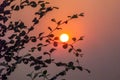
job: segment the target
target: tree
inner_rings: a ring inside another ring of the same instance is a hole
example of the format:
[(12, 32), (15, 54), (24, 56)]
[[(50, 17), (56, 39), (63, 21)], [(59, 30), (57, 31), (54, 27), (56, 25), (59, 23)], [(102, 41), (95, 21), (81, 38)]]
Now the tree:
[[(46, 80), (57, 80), (58, 77), (61, 76), (59, 77), (65, 76), (68, 71), (71, 70), (75, 70), (77, 69), (81, 71), (86, 70), (89, 74), (90, 72), (90, 71), (82, 66), (80, 65), (78, 57), (82, 57), (81, 51), (83, 51), (79, 48), (75, 49), (74, 44), (77, 42), (83, 40), (84, 36), (80, 36), (80, 38), (72, 37), (73, 42), (72, 44), (66, 43), (59, 43), (59, 37), (54, 34), (53, 32), (63, 29), (65, 29), (61, 27), (61, 25), (66, 24), (68, 24), (68, 22), (79, 17), (83, 17), (84, 15), (84, 13), (76, 14), (71, 15), (73, 16), (68, 16), (68, 19), (63, 21), (62, 20), (58, 20), (58, 21), (54, 18), (50, 20), (56, 24), (56, 27), (54, 28), (48, 27), (49, 32), (50, 33), (46, 35), (45, 32), (41, 32), (37, 35), (39, 36), (34, 36), (28, 35), (33, 31), (34, 31), (36, 25), (39, 24), (40, 20), (47, 14), (55, 9), (59, 9), (58, 7), (50, 6), (46, 6), (51, 3), (41, 0), (36, 1), (26, 0), (20, 0), (20, 4), (14, 4), (15, 0), (4, 0), (0, 5), (0, 79), (5, 80), (7, 80), (11, 73), (15, 71), (19, 64), (23, 64), (22, 63), (31, 67), (34, 68), (34, 72), (29, 73), (26, 75), (32, 79), (30, 80), (35, 80), (38, 76), (40, 79), (43, 78)], [(32, 24), (30, 27), (28, 26), (21, 20), (12, 21), (11, 18), (12, 18), (11, 14), (15, 13), (13, 12), (18, 12), (22, 10), (26, 7), (28, 7), (28, 6), (32, 8), (37, 8), (35, 7), (40, 6), (39, 10), (35, 12), (35, 16), (33, 20), (32, 19)], [(52, 54), (57, 50), (57, 46), (60, 44), (62, 44), (63, 49), (65, 49), (69, 51), (67, 52), (73, 54), (76, 58), (76, 60), (75, 61), (63, 62), (57, 62), (52, 56)], [(48, 68), (50, 64), (54, 65), (57, 67), (63, 67), (64, 69), (54, 75), (55, 76), (49, 77), (49, 75), (50, 75), (47, 69)], [(32, 46), (28, 51), (27, 54), (21, 55), (20, 56), (20, 51), (21, 51), (26, 48), (25, 45), (30, 43), (37, 43), (37, 44)], [(43, 48), (49, 46), (49, 45), (53, 45), (54, 46), (50, 48), (46, 51), (43, 51)], [(40, 52), (41, 55), (39, 56), (35, 56), (31, 53), (33, 53), (36, 51)], [(49, 56), (45, 59), (43, 59), (43, 56), (47, 56), (45, 55)], [(41, 70), (42, 68), (42, 72)]]

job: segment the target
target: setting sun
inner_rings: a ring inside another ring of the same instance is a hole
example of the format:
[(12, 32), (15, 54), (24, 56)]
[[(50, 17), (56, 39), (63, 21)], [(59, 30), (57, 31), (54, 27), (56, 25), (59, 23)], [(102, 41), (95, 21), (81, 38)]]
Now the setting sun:
[(62, 42), (66, 42), (70, 39), (69, 38), (68, 34), (61, 34), (60, 37), (60, 41)]

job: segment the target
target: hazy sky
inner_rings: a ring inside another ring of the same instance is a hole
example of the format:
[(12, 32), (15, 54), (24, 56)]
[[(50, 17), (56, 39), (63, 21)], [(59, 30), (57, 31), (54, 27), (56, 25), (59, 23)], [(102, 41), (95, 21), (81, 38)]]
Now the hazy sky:
[[(85, 40), (82, 42), (77, 44), (78, 47), (82, 47), (84, 55), (85, 56), (81, 59), (83, 65), (91, 70), (92, 72), (90, 75), (86, 72), (79, 72), (79, 71), (67, 73), (71, 75), (66, 77), (69, 80), (119, 80), (120, 78), (120, 34), (120, 1), (118, 0), (45, 0), (51, 2), (51, 5), (54, 5), (60, 7), (60, 9), (58, 10), (56, 10), (48, 14), (49, 17), (45, 17), (42, 22), (41, 25), (48, 25), (45, 23), (47, 23), (46, 19), (48, 19), (48, 21), (52, 18), (60, 19), (64, 19), (69, 15), (76, 13), (84, 12), (85, 13), (85, 17), (84, 18), (80, 18), (72, 21), (69, 23), (71, 24), (65, 25), (63, 32), (69, 33), (71, 37), (74, 36), (85, 35)], [(23, 16), (23, 18), (26, 22), (30, 16), (28, 14), (30, 12), (26, 12), (22, 14), (27, 14), (28, 16), (27, 18), (27, 15), (25, 20)], [(56, 55), (60, 57), (61, 58), (65, 58), (59, 50), (59, 54)], [(16, 80), (14, 74), (13, 76), (12, 74), (11, 80)], [(16, 15), (15, 18), (19, 18), (22, 13), (20, 14)], [(22, 77), (21, 76), (17, 76), (21, 79), (18, 80), (21, 80)], [(25, 66), (23, 69), (23, 73), (24, 73), (25, 69)], [(22, 71), (21, 69), (18, 68), (18, 72), (20, 70)], [(52, 25), (54, 24), (49, 23)], [(21, 73), (16, 74), (17, 75)]]
[[(71, 1), (66, 0), (62, 0), (58, 1), (55, 1), (57, 5), (58, 4), (62, 8), (61, 11), (65, 11), (64, 13), (68, 14), (72, 13), (81, 12), (81, 11), (85, 12), (85, 16), (81, 23), (77, 22), (77, 25), (79, 26), (75, 26), (78, 31), (77, 27), (81, 27), (80, 30), (80, 32), (82, 27), (82, 31), (85, 36), (85, 39), (82, 44), (83, 46), (83, 53), (85, 54), (83, 59), (82, 59), (86, 67), (87, 66), (92, 72), (92, 74), (88, 76), (79, 76), (78, 77), (79, 73), (74, 73), (78, 75), (77, 76), (77, 78), (73, 78), (70, 80), (80, 80), (81, 77), (84, 78), (81, 80), (119, 80), (120, 78), (120, 39), (120, 8), (119, 10), (120, 5), (120, 1), (118, 0), (77, 0)], [(76, 75), (72, 76), (73, 77)], [(81, 20), (80, 18), (79, 20)], [(80, 74), (81, 75), (82, 73)]]

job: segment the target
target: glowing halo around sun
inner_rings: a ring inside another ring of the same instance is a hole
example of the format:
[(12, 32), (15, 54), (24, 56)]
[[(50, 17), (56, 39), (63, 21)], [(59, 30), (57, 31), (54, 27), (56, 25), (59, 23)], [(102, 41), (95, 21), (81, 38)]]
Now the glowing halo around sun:
[(60, 37), (60, 41), (63, 42), (67, 42), (69, 39), (69, 35), (64, 33), (65, 34), (61, 34)]

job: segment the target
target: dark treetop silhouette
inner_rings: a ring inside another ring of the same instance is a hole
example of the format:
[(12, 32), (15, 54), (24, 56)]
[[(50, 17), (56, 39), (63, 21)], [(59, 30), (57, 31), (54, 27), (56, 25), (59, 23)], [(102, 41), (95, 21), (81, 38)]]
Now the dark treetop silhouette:
[[(58, 21), (56, 19), (52, 19), (50, 20), (56, 24), (56, 27), (54, 28), (48, 27), (49, 32), (50, 30), (49, 34), (45, 35), (44, 33), (46, 32), (41, 32), (40, 31), (39, 36), (32, 36), (28, 34), (33, 31), (36, 25), (39, 24), (40, 20), (41, 19), (49, 12), (55, 9), (59, 9), (58, 7), (46, 6), (51, 3), (42, 0), (34, 1), (24, 0), (20, 0), (20, 4), (14, 4), (15, 0), (5, 0), (1, 2), (0, 7), (0, 79), (5, 80), (9, 79), (8, 78), (11, 74), (13, 72), (17, 69), (15, 68), (20, 66), (17, 65), (22, 63), (31, 67), (34, 68), (34, 71), (30, 73), (27, 73), (27, 77), (29, 77), (32, 79), (30, 80), (35, 80), (38, 76), (40, 79), (43, 78), (46, 80), (57, 80), (58, 76), (59, 77), (65, 76), (68, 71), (71, 70), (75, 70), (77, 69), (81, 71), (86, 70), (89, 74), (90, 72), (90, 71), (79, 64), (79, 60), (78, 57), (82, 57), (81, 50), (80, 48), (75, 49), (74, 44), (77, 42), (83, 40), (83, 36), (80, 36), (80, 38), (72, 37), (73, 42), (72, 44), (64, 43), (62, 43), (63, 49), (69, 50), (68, 51), (68, 53), (74, 54), (76, 58), (75, 61), (70, 61), (66, 63), (64, 62), (57, 62), (52, 56), (52, 55), (56, 49), (57, 51), (57, 46), (60, 44), (58, 40), (59, 40), (59, 36), (58, 38), (53, 32), (63, 29), (61, 26), (61, 25), (66, 24), (68, 24), (69, 21), (73, 19), (75, 19), (81, 16), (82, 18), (84, 15), (84, 13), (77, 14), (71, 15), (73, 16), (68, 16), (68, 19), (63, 21), (62, 20)], [(33, 25), (29, 26), (31, 27), (25, 25), (25, 23), (21, 20), (17, 21), (11, 21), (12, 16), (10, 15), (14, 12), (18, 12), (28, 6), (34, 8), (35, 8), (38, 6), (39, 6), (39, 10), (35, 12), (35, 16), (33, 20), (32, 21)], [(57, 73), (55, 75), (51, 77), (47, 69), (51, 63), (57, 67), (64, 67), (64, 69)], [(37, 45), (30, 48), (27, 53), (21, 56), (19, 52), (25, 48), (26, 48), (25, 45), (31, 43), (29, 42), (36, 43), (37, 41)], [(35, 49), (36, 50), (42, 55), (36, 57), (32, 54), (30, 53), (34, 53)], [(42, 50), (43, 48), (48, 46), (49, 45), (53, 45), (53, 47), (49, 48), (48, 51), (44, 51)], [(49, 56), (45, 59), (43, 59), (43, 56), (47, 56), (45, 55)], [(12, 34), (7, 35), (10, 31)], [(44, 43), (42, 42), (45, 41)], [(42, 68), (42, 72), (41, 70)]]

